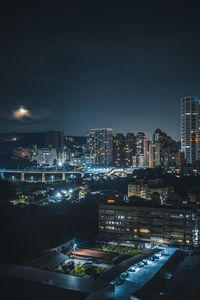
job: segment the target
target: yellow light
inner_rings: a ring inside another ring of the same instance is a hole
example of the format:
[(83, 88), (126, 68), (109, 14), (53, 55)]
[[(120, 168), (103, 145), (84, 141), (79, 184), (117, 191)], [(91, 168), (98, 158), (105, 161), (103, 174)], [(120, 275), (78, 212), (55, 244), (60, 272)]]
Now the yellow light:
[(149, 233), (149, 230), (145, 228), (141, 228), (140, 231), (140, 232), (145, 233)]
[(115, 203), (117, 201), (113, 200), (107, 200), (107, 203)]

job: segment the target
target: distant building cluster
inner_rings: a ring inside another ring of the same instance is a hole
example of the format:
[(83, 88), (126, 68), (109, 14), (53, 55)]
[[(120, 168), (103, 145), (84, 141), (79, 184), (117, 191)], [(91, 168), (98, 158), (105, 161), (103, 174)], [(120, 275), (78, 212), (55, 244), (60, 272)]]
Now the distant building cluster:
[(149, 200), (154, 200), (158, 199), (158, 200), (161, 204), (165, 204), (169, 194), (174, 192), (174, 188), (172, 186), (166, 185), (163, 184), (163, 180), (159, 179), (153, 180), (145, 180), (141, 179), (143, 180), (136, 180), (136, 182), (128, 184), (128, 197), (130, 197), (134, 196)]
[[(57, 162), (61, 162), (72, 168), (110, 167), (121, 168), (149, 168), (168, 167), (178, 176), (183, 173), (190, 175), (193, 174), (199, 174), (200, 170), (199, 159), (200, 161), (200, 98), (196, 97), (185, 97), (181, 99), (181, 139), (178, 143), (160, 129), (156, 129), (150, 138), (143, 132), (122, 134), (122, 133), (113, 134), (113, 130), (109, 128), (100, 128), (90, 129), (85, 137), (78, 137), (64, 136), (64, 132), (50, 131), (44, 133), (42, 146), (37, 143), (30, 147), (18, 147), (15, 149), (14, 156), (22, 159), (26, 157), (32, 162), (36, 161), (38, 165), (45, 166), (49, 166), (53, 165)], [(17, 143), (17, 137), (11, 137), (12, 143)]]
[(57, 160), (62, 162), (65, 160), (64, 153), (64, 132), (50, 131), (45, 133), (44, 134), (44, 138), (43, 147), (38, 147), (38, 145), (34, 145), (31, 147), (17, 147), (14, 151), (14, 158), (23, 159), (27, 159), (32, 163), (36, 162), (35, 163), (40, 166), (53, 166)]
[(136, 135), (129, 133), (125, 136), (121, 133), (119, 133), (114, 136), (111, 129), (105, 128), (107, 129), (91, 129), (87, 136), (87, 146), (86, 146), (88, 154), (94, 158), (93, 162), (95, 166), (110, 166), (128, 168), (128, 167), (141, 168), (150, 168), (171, 165), (175, 165), (177, 161), (178, 157), (179, 147), (178, 143), (173, 140), (165, 133), (158, 129), (153, 133), (152, 141), (148, 141), (147, 137), (144, 132), (140, 132)]

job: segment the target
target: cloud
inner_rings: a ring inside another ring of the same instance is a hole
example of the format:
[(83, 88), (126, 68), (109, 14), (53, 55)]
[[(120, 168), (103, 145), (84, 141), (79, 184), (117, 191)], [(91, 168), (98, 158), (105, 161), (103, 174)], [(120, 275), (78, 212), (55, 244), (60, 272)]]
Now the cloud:
[(13, 111), (13, 118), (18, 119), (23, 119), (25, 117), (30, 117), (31, 115), (30, 111), (29, 110), (22, 107), (17, 110)]

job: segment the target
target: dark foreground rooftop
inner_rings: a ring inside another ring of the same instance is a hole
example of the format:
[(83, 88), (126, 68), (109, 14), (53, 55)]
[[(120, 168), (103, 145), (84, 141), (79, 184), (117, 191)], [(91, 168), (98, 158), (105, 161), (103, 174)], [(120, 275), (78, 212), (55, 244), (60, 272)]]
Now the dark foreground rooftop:
[(52, 268), (63, 262), (67, 259), (67, 256), (63, 254), (56, 251), (51, 251), (35, 260), (30, 263), (30, 266), (37, 268), (40, 268), (47, 265), (48, 267)]
[(11, 300), (15, 299), (26, 300), (46, 300), (44, 299), (53, 300), (57, 299), (62, 300), (82, 300), (87, 297), (88, 293), (85, 293), (76, 291), (68, 290), (57, 287), (44, 284), (24, 279), (15, 278), (4, 276), (0, 276), (1, 287), (0, 294), (0, 298), (3, 300)]

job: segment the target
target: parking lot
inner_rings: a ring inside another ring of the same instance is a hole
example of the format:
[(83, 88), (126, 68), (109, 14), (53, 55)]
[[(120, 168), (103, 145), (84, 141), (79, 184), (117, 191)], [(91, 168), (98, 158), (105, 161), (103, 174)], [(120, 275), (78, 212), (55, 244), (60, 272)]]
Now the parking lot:
[(132, 266), (135, 270), (134, 272), (126, 270), (127, 276), (126, 274), (123, 276), (127, 278), (120, 277), (122, 276), (117, 277), (117, 284), (115, 281), (115, 299), (123, 300), (128, 299), (130, 299), (130, 295), (137, 291), (138, 290), (148, 282), (160, 269), (168, 260), (171, 256), (177, 250), (173, 249), (168, 249), (160, 252), (161, 256), (152, 261), (152, 260), (147, 259), (147, 263), (142, 266), (135, 266), (137, 265)]

